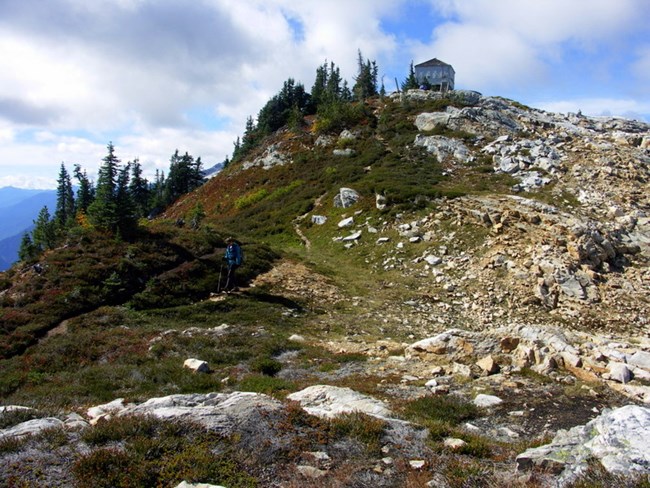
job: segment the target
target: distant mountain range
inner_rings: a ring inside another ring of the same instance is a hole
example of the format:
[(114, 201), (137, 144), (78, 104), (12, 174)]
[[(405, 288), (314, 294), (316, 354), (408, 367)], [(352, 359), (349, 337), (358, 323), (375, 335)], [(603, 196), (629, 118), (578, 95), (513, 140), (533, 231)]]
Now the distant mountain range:
[(33, 223), (41, 209), (46, 205), (53, 214), (56, 203), (56, 190), (42, 190), (22, 189), (11, 187), (0, 188), (0, 220), (2, 224), (0, 228), (0, 271), (8, 269), (18, 258), (18, 251), (23, 234), (31, 230)]

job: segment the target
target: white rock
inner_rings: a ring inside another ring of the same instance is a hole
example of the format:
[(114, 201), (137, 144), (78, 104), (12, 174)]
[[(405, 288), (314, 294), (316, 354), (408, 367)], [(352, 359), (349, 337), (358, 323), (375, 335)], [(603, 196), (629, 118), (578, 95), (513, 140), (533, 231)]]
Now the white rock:
[(385, 403), (369, 396), (356, 392), (349, 388), (345, 388), (326, 385), (315, 385), (291, 394), (286, 397), (290, 400), (298, 401), (307, 413), (323, 418), (333, 418), (346, 413), (358, 412), (384, 419), (392, 417), (392, 413)]
[(50, 418), (35, 419), (23, 422), (9, 428), (0, 431), (0, 440), (13, 437), (20, 438), (26, 436), (37, 434), (47, 429), (55, 428), (64, 426), (64, 422), (56, 418), (48, 417)]
[(306, 341), (304, 337), (300, 335), (296, 334), (292, 334), (288, 339), (290, 341), (294, 342), (303, 343)]
[(390, 241), (390, 238), (386, 237), (379, 237), (376, 242), (379, 244), (386, 243)]
[(457, 450), (462, 448), (463, 447), (468, 444), (464, 441), (464, 440), (456, 438), (445, 438), (443, 442), (444, 446), (453, 450)]
[(119, 412), (125, 409), (124, 398), (119, 398), (117, 399), (105, 404), (92, 407), (87, 410), (87, 415), (91, 420), (91, 424), (95, 420), (108, 414), (111, 414)]
[(424, 467), (426, 463), (425, 462), (424, 460), (410, 460), (409, 462), (410, 466), (414, 469), (420, 469)]
[(326, 216), (318, 215), (312, 215), (311, 220), (311, 222), (317, 225), (322, 225), (326, 223), (327, 222), (327, 218)]
[(189, 358), (184, 361), (183, 367), (190, 369), (196, 372), (205, 373), (210, 373), (210, 368), (207, 362), (202, 360), (193, 358)]
[(0, 406), (0, 418), (3, 414), (18, 411), (26, 411), (35, 410), (32, 408), (23, 406), (11, 405), (8, 405), (4, 406)]
[(429, 131), (434, 130), (436, 126), (441, 125), (445, 126), (448, 124), (451, 114), (444, 112), (435, 112), (431, 113), (422, 113), (417, 116), (415, 120), (415, 124), (419, 131)]
[(496, 396), (483, 394), (478, 394), (475, 398), (473, 402), (477, 407), (487, 408), (499, 405), (499, 404), (504, 403), (502, 399)]
[(432, 255), (428, 255), (424, 257), (424, 259), (428, 264), (432, 266), (436, 266), (442, 263), (442, 258)]
[(362, 235), (362, 231), (358, 231), (343, 238), (342, 241), (347, 242), (355, 241), (359, 239)]
[(610, 473), (626, 475), (650, 475), (650, 408), (633, 405), (629, 405), (611, 411), (607, 410), (600, 416), (583, 426), (574, 427), (568, 431), (560, 430), (550, 444), (527, 450), (517, 457), (517, 470), (529, 469), (536, 465), (551, 464), (557, 466), (559, 486), (563, 486), (584, 472), (590, 460), (594, 459), (599, 460), (603, 467)]
[(643, 351), (638, 351), (626, 358), (628, 364), (650, 371), (650, 353)]
[(353, 217), (349, 217), (342, 220), (338, 223), (338, 227), (341, 228), (349, 227), (353, 225), (354, 223), (354, 219)]
[(614, 362), (610, 362), (608, 366), (609, 378), (614, 381), (622, 383), (627, 383), (632, 380), (632, 373), (626, 364)]

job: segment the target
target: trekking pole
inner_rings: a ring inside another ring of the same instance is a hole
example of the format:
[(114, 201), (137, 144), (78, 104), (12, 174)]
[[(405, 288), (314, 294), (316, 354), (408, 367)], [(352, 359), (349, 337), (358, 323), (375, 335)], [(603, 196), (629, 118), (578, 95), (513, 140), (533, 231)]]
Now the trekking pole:
[(221, 292), (220, 291), (222, 274), (223, 266), (223, 261), (220, 266), (219, 276), (218, 280), (217, 293)]

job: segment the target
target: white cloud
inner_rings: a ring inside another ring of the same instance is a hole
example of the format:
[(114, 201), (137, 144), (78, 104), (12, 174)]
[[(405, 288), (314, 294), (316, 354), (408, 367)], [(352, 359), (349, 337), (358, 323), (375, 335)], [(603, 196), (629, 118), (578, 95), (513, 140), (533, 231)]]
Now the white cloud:
[[(431, 0), (432, 7), (445, 18), (446, 22), (433, 29), (431, 42), (426, 46), (418, 45), (413, 48), (421, 59), (423, 53), (432, 53), (458, 67), (459, 79), (465, 81), (467, 86), (490, 92), (519, 88), (523, 81), (537, 87), (544, 86), (548, 81), (549, 71), (555, 63), (570, 62), (568, 48), (600, 56), (598, 48), (621, 49), (621, 37), (636, 31), (642, 33), (647, 29), (645, 22), (650, 14), (650, 4), (644, 0), (622, 0), (615, 2), (608, 0), (493, 0)], [(601, 66), (605, 59), (595, 59), (594, 65)], [(570, 74), (571, 68), (569, 64), (563, 68)]]
[[(567, 43), (583, 49), (621, 44), (627, 30), (644, 33), (642, 21), (650, 16), (650, 3), (644, 0), (428, 0), (439, 18), (411, 19), (401, 13), (408, 0), (196, 0), (188, 3), (175, 0), (47, 0), (3, 0), (0, 21), (0, 57), (3, 61), (0, 83), (0, 184), (17, 172), (29, 171), (41, 177), (50, 171), (54, 180), (59, 162), (84, 164), (93, 176), (110, 140), (116, 145), (117, 155), (125, 161), (138, 156), (147, 170), (166, 169), (174, 148), (202, 156), (206, 165), (219, 162), (233, 151), (232, 141), (242, 133), (247, 115), (255, 115), (289, 76), (311, 88), (316, 67), (326, 60), (335, 62), (351, 83), (356, 72), (357, 48), (367, 58), (381, 61), (396, 61), (404, 70), (391, 76), (405, 77), (409, 59), (425, 60), (435, 56), (453, 64), (457, 72), (457, 85), (506, 96), (514, 86), (535, 90), (550, 83), (552, 64), (563, 60)], [(389, 17), (406, 22), (431, 22), (431, 40), (401, 39), (383, 29), (382, 19)], [(640, 48), (633, 70), (647, 86), (650, 61), (650, 48)]]

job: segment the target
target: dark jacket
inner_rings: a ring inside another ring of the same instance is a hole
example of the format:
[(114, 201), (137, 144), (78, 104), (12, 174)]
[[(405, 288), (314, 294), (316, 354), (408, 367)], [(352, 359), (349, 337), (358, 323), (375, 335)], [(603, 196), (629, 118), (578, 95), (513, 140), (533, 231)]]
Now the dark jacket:
[(225, 253), (225, 258), (229, 266), (233, 266), (234, 265), (238, 266), (242, 265), (243, 257), (241, 248), (239, 244), (235, 242), (228, 244)]

